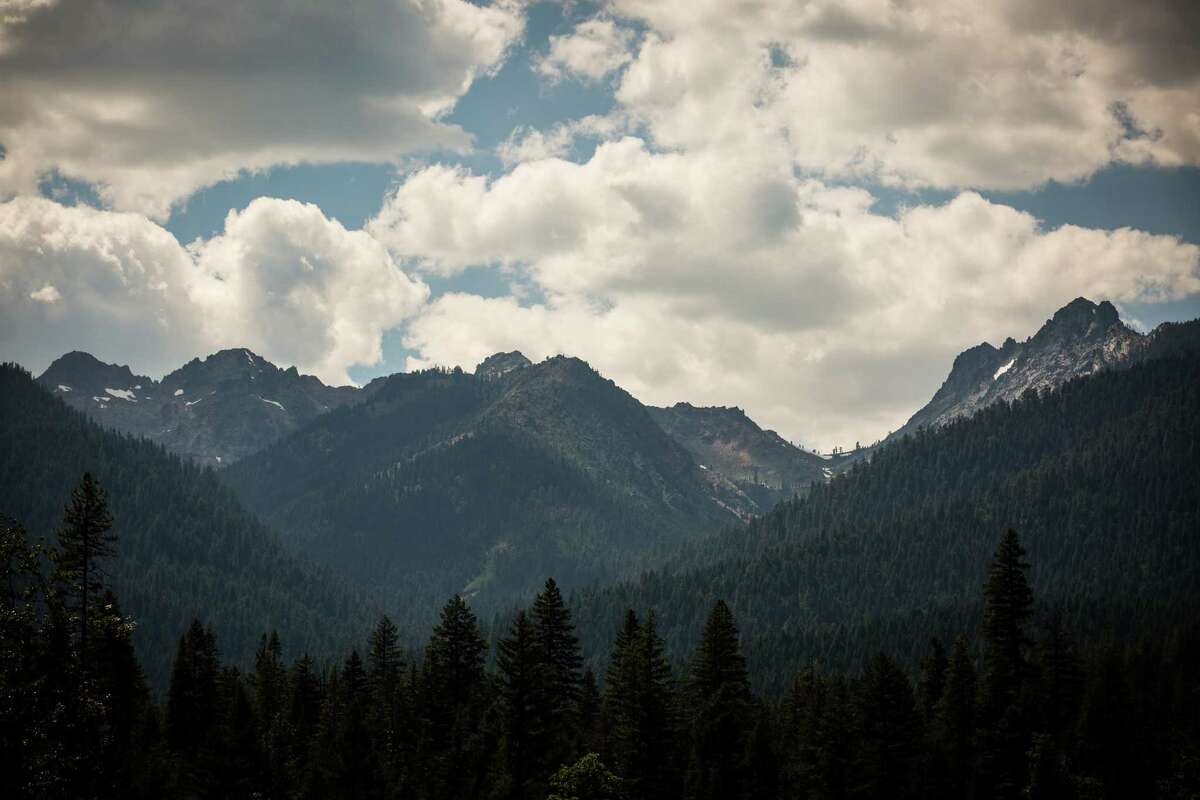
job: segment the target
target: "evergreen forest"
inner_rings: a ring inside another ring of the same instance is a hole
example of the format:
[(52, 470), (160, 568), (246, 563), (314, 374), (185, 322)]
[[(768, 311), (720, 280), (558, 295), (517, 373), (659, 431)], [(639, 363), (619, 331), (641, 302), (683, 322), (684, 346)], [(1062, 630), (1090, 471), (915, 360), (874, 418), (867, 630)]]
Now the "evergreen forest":
[(629, 609), (609, 623), (606, 666), (601, 674), (585, 668), (572, 613), (552, 578), (490, 647), (471, 608), (457, 595), (446, 603), (423, 648), (405, 649), (396, 626), (383, 615), (366, 640), (335, 661), (285, 657), (278, 633), (263, 633), (249, 670), (228, 663), (213, 629), (197, 619), (179, 633), (165, 698), (151, 693), (130, 641), (137, 622), (124, 614), (110, 581), (119, 531), (102, 485), (88, 472), (71, 492), (52, 545), (30, 544), (21, 525), (7, 519), (0, 530), (0, 721), (0, 790), (5, 797), (368, 798), (511, 798), (518, 800), (845, 798), (1190, 798), (1200, 791), (1200, 628), (1194, 620), (1143, 636), (1082, 644), (1061, 614), (1035, 626), (1036, 596), (1022, 539), (1012, 528), (999, 534), (983, 567), (978, 618), (951, 640), (930, 639), (915, 670), (885, 652), (872, 653), (856, 670), (831, 670), (814, 661), (795, 671), (783, 692), (753, 692), (735, 615), (721, 599), (707, 609), (700, 638), (685, 664), (670, 663), (654, 611)]

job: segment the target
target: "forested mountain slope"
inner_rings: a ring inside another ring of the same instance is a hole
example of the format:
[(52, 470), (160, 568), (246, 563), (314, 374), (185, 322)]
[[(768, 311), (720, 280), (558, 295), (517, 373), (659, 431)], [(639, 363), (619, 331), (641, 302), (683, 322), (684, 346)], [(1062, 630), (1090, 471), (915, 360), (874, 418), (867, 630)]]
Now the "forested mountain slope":
[(347, 572), (366, 585), (386, 587), (423, 628), (449, 593), (464, 592), (481, 609), (531, 593), (550, 574), (568, 587), (631, 575), (680, 544), (733, 525), (753, 504), (731, 484), (712, 478), (652, 420), (642, 404), (579, 360), (561, 357), (504, 370), (479, 369), (479, 375), (438, 370), (391, 376), (362, 404), (330, 412), (280, 443), (222, 473), (256, 511), (288, 536), (295, 546)]
[(90, 471), (108, 492), (116, 527), (119, 557), (113, 564), (112, 582), (126, 612), (137, 620), (134, 642), (153, 685), (164, 686), (176, 639), (196, 615), (212, 623), (231, 662), (246, 664), (264, 630), (278, 629), (296, 653), (307, 651), (317, 658), (333, 653), (364, 631), (375, 610), (336, 579), (285, 549), (276, 535), (244, 509), (233, 493), (219, 483), (212, 471), (165, 452), (160, 445), (107, 430), (51, 395), (18, 366), (4, 365), (0, 367), (0, 511), (25, 525), (34, 539), (50, 541), (72, 491), (84, 471)]
[[(761, 681), (779, 679), (808, 659), (855, 669), (872, 650), (885, 649), (913, 662), (929, 634), (968, 629), (987, 556), (1005, 527), (1017, 528), (1029, 552), (1035, 595), (1076, 630), (1092, 634), (1149, 628), (1195, 614), (1200, 598), (1200, 359), (1192, 348), (1196, 323), (1175, 327), (1155, 358), (1128, 369), (1071, 380), (1057, 390), (987, 407), (970, 418), (883, 445), (868, 462), (753, 522), (747, 530), (732, 531), (697, 549), (671, 573), (652, 573), (636, 582), (576, 597), (582, 628), (588, 631), (627, 607), (656, 610), (673, 653), (683, 653), (697, 640), (703, 609), (715, 598), (727, 598), (742, 622), (748, 650), (762, 667)], [(600, 641), (588, 643), (591, 652), (600, 652)]]

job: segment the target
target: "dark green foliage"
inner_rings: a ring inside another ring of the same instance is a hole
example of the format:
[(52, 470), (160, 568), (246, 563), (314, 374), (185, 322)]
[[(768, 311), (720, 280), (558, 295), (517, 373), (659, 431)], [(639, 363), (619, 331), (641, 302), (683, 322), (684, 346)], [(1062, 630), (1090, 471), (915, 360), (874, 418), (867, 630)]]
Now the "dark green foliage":
[(544, 673), (539, 689), (545, 696), (542, 702), (545, 710), (544, 726), (548, 744), (547, 757), (552, 764), (564, 763), (577, 757), (580, 746), (580, 730), (579, 707), (581, 696), (581, 669), (582, 659), (570, 614), (553, 579), (549, 579), (533, 603), (531, 615)]
[(747, 786), (743, 758), (751, 721), (751, 699), (745, 661), (740, 651), (738, 631), (728, 606), (718, 600), (708, 617), (700, 643), (692, 661), (686, 691), (688, 719), (693, 745), (687, 768), (685, 786), (688, 797), (716, 800), (743, 797)]
[(623, 782), (619, 777), (608, 771), (596, 753), (590, 753), (572, 765), (562, 767), (550, 780), (551, 792), (546, 800), (626, 800), (627, 796)]
[(497, 654), (498, 692), (503, 708), (503, 754), (505, 770), (500, 780), (505, 796), (513, 798), (531, 798), (539, 796), (547, 766), (545, 759), (550, 743), (548, 725), (549, 710), (542, 687), (548, 680), (548, 671), (535, 629), (525, 611), (518, 611), (507, 636), (499, 641)]
[(634, 612), (630, 609), (612, 647), (604, 700), (607, 751), (619, 774), (625, 779), (630, 798), (650, 798), (679, 795), (678, 747), (680, 738), (674, 677), (665, 656), (653, 612), (649, 614), (644, 625), (640, 625)]
[(627, 607), (656, 609), (671, 658), (682, 659), (700, 638), (706, 609), (720, 596), (738, 616), (755, 686), (783, 693), (795, 672), (813, 660), (838, 671), (858, 668), (872, 652), (886, 651), (907, 669), (917, 666), (932, 635), (949, 642), (956, 632), (973, 628), (981, 612), (980, 592), (999, 532), (1010, 526), (1019, 531), (1031, 565), (1027, 580), (1033, 592), (1085, 645), (1106, 636), (1132, 637), (1189, 621), (1200, 602), (1200, 423), (1200, 357), (1158, 358), (1126, 370), (1074, 380), (1049, 393), (1028, 393), (1016, 403), (990, 406), (971, 418), (883, 445), (863, 464), (737, 530), (688, 551), (667, 571), (649, 572), (636, 582), (579, 593), (573, 607), (586, 654), (604, 651), (608, 627)]
[(917, 739), (918, 722), (912, 688), (908, 679), (892, 660), (882, 653), (869, 662), (855, 690), (854, 729), (853, 736), (858, 755), (854, 763), (851, 796), (865, 798), (903, 798), (913, 796), (914, 774), (914, 743)]
[(223, 480), (297, 548), (381, 594), (402, 631), (417, 632), (432, 624), (441, 601), (451, 593), (464, 593), (482, 618), (506, 613), (538, 592), (546, 575), (554, 574), (563, 588), (636, 575), (645, 565), (666, 560), (678, 544), (714, 533), (737, 519), (715, 503), (695, 461), (659, 427), (640, 403), (577, 359), (553, 358), (494, 379), (438, 369), (389, 377), (363, 404), (330, 412), (278, 443), (220, 473)]
[(1015, 531), (1009, 529), (1005, 534), (992, 560), (984, 590), (984, 606), (982, 634), (985, 645), (986, 685), (988, 704), (993, 707), (1013, 702), (1021, 689), (1026, 670), (1026, 649), (1028, 642), (1025, 627), (1032, 613), (1033, 597), (1025, 575), (1030, 566), (1023, 561), (1025, 552)]
[(151, 713), (150, 699), (130, 638), (133, 626), (121, 609), (106, 579), (105, 561), (114, 555), (111, 517), (103, 490), (91, 475), (85, 474), (65, 511), (56, 546), (48, 554), (52, 572), (48, 580), (42, 550), (29, 544), (22, 527), (0, 516), (0, 570), (4, 583), (0, 599), (0, 743), (4, 755), (0, 785), (5, 796), (67, 796), (108, 798), (125, 796), (134, 779), (135, 753), (150, 744), (142, 735)]
[(63, 522), (57, 532), (57, 546), (53, 554), (54, 570), (52, 578), (71, 624), (76, 630), (81, 668), (86, 675), (88, 669), (89, 611), (95, 616), (100, 595), (104, 590), (104, 563), (116, 555), (116, 536), (111, 533), (112, 521), (106, 494), (91, 474), (85, 472), (79, 486), (72, 491), (71, 501), (64, 511)]
[[(105, 430), (52, 396), (19, 367), (0, 364), (0, 499), (4, 512), (23, 522), (33, 542), (51, 544), (62, 515), (63, 505), (85, 470), (104, 488), (119, 540), (117, 559), (100, 558), (103, 580), (115, 590), (125, 612), (138, 620), (132, 639), (151, 686), (160, 691), (167, 686), (176, 637), (194, 616), (203, 615), (221, 637), (225, 654), (241, 667), (250, 668), (263, 629), (278, 629), (284, 646), (330, 658), (369, 629), (372, 605), (333, 576), (284, 550), (277, 537), (247, 513), (211, 472), (180, 460), (154, 444)], [(61, 577), (79, 587), (79, 547), (64, 548)], [(64, 612), (78, 617), (80, 595), (64, 599)]]
[[(880, 653), (857, 675), (825, 674), (811, 664), (795, 676), (785, 699), (752, 695), (737, 626), (727, 604), (714, 604), (683, 688), (676, 687), (652, 611), (641, 621), (629, 611), (613, 643), (603, 700), (588, 672), (576, 678), (575, 630), (551, 582), (531, 612), (519, 611), (499, 644), (494, 673), (485, 670), (486, 646), (473, 614), (460, 597), (450, 599), (422, 657), (410, 658), (398, 646), (399, 632), (385, 616), (368, 637), (365, 660), (355, 649), (338, 666), (320, 669), (305, 655), (288, 667), (278, 635), (261, 636), (252, 673), (222, 663), (214, 631), (195, 620), (179, 641), (163, 715), (149, 699), (115, 594), (105, 585), (90, 616), (90, 659), (85, 669), (78, 632), (38, 551), (7, 521), (0, 530), (3, 584), (0, 690), (4, 796), (326, 798), (485, 798), (637, 800), (653, 798), (945, 798), (1015, 796), (1043, 798), (1189, 797), (1197, 784), (1196, 755), (1200, 747), (1200, 631), (1193, 622), (1160, 636), (1081, 649), (1054, 613), (1022, 653), (1022, 688), (1002, 695), (979, 685), (968, 638), (959, 636), (949, 657), (935, 640), (915, 685), (895, 661)], [(1015, 537), (1005, 536), (991, 574), (1022, 558)], [(556, 719), (565, 708), (580, 730), (566, 743), (554, 740)], [(997, 648), (996, 608), (978, 625), (985, 648)], [(985, 588), (991, 604), (998, 582), (989, 579)]]

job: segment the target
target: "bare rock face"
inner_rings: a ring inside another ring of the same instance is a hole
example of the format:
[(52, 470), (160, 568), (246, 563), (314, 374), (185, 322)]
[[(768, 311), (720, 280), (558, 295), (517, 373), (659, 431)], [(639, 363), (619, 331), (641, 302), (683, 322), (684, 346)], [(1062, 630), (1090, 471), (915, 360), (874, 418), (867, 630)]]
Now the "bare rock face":
[(503, 353), (496, 353), (483, 360), (476, 368), (475, 375), (480, 378), (491, 379), (499, 378), (515, 370), (530, 366), (532, 362), (517, 350)]
[(202, 360), (196, 358), (158, 381), (134, 374), (128, 367), (106, 364), (86, 353), (71, 352), (56, 360), (37, 380), (54, 394), (109, 428), (155, 440), (170, 450), (214, 467), (223, 467), (262, 448), (324, 412), (355, 400), (358, 391), (353, 387), (329, 387), (311, 375), (300, 375), (294, 367), (283, 370), (247, 349), (223, 350)]
[(763, 430), (738, 407), (698, 407), (684, 402), (666, 408), (648, 407), (650, 414), (666, 432), (689, 451), (714, 484), (721, 485), (721, 477), (751, 498), (756, 514), (768, 511), (780, 500), (808, 487), (810, 483), (823, 481), (831, 475), (830, 465), (822, 457), (793, 445), (771, 430)]
[(922, 427), (939, 427), (960, 417), (969, 416), (993, 403), (1015, 400), (1028, 391), (1041, 391), (1054, 388), (1073, 378), (1106, 369), (1119, 368), (1139, 360), (1155, 336), (1143, 335), (1127, 327), (1120, 319), (1116, 308), (1108, 300), (1096, 304), (1084, 298), (1077, 298), (1056, 312), (1035, 335), (1021, 343), (1009, 338), (998, 348), (986, 342), (964, 351), (955, 360), (949, 376), (928, 404), (917, 412), (893, 437), (911, 433)]

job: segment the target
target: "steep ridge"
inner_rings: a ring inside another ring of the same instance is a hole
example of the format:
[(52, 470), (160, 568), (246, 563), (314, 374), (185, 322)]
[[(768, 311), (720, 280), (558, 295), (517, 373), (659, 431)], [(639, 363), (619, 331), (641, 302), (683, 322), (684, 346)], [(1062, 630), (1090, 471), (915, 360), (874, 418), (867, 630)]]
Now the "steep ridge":
[(0, 511), (25, 525), (34, 540), (52, 541), (65, 504), (84, 471), (91, 471), (108, 492), (120, 557), (106, 566), (124, 610), (137, 620), (134, 642), (153, 686), (165, 687), (176, 640), (197, 615), (216, 630), (226, 658), (243, 665), (250, 664), (260, 634), (276, 628), (294, 655), (306, 651), (318, 658), (339, 654), (346, 644), (360, 637), (375, 617), (370, 603), (343, 582), (285, 549), (277, 536), (248, 513), (210, 470), (165, 452), (160, 445), (107, 430), (62, 402), (15, 365), (2, 365), (0, 377)]
[[(737, 615), (751, 662), (761, 665), (760, 682), (780, 681), (810, 659), (835, 668), (857, 668), (870, 653), (883, 649), (915, 664), (932, 633), (945, 637), (974, 628), (985, 567), (1004, 528), (1015, 527), (1028, 550), (1034, 591), (1044, 611), (1055, 608), (1071, 628), (1089, 635), (1145, 630), (1192, 616), (1200, 596), (1200, 419), (1200, 321), (1163, 329), (1132, 367), (1073, 378), (1057, 389), (986, 407), (971, 416), (878, 447), (870, 461), (739, 529), (709, 540), (673, 562), (672, 571), (648, 574), (638, 581), (577, 595), (575, 605), (581, 630), (598, 630), (628, 607), (655, 610), (673, 652), (679, 657), (696, 644), (705, 610), (717, 598), (727, 599)], [(607, 641), (587, 641), (591, 653), (603, 653)]]
[(567, 587), (628, 576), (674, 549), (678, 543), (696, 539), (735, 523), (753, 506), (717, 490), (683, 447), (666, 435), (639, 402), (578, 359), (559, 357), (494, 373), (435, 370), (391, 376), (365, 403), (333, 411), (260, 453), (230, 467), (221, 475), (257, 512), (288, 535), (295, 546), (349, 573), (366, 586), (384, 587), (406, 598), (415, 613), (428, 614), (452, 592), (466, 592), (480, 609), (495, 608), (538, 587), (548, 574)]
[(955, 419), (970, 415), (996, 402), (1015, 400), (1027, 391), (1052, 389), (1077, 376), (1091, 374), (1103, 369), (1127, 366), (1139, 360), (1153, 337), (1137, 333), (1122, 323), (1115, 307), (1106, 300), (1096, 304), (1084, 298), (1077, 298), (1059, 310), (1029, 339), (1019, 343), (1010, 337), (998, 348), (985, 342), (963, 352), (955, 359), (950, 374), (928, 404), (914, 414), (901, 429), (891, 435), (895, 439), (914, 432), (922, 426), (939, 427)]
[(161, 382), (133, 374), (129, 368), (106, 364), (85, 353), (73, 352), (59, 358), (37, 379), (44, 387), (107, 427), (155, 440), (170, 450), (210, 466), (223, 467), (263, 447), (328, 410), (352, 402), (358, 394), (354, 387), (328, 387), (312, 376), (300, 375), (294, 367), (283, 370), (248, 350), (240, 348), (221, 351), (203, 360), (195, 359), (164, 377)]
[(685, 447), (705, 470), (712, 471), (727, 479), (754, 501), (758, 513), (769, 511), (780, 500), (789, 498), (797, 491), (806, 490), (812, 482), (822, 482), (832, 476), (832, 469), (825, 459), (789, 443), (772, 430), (763, 430), (739, 408), (715, 407), (697, 407), (685, 402), (666, 408), (648, 407), (651, 417), (673, 438)]

